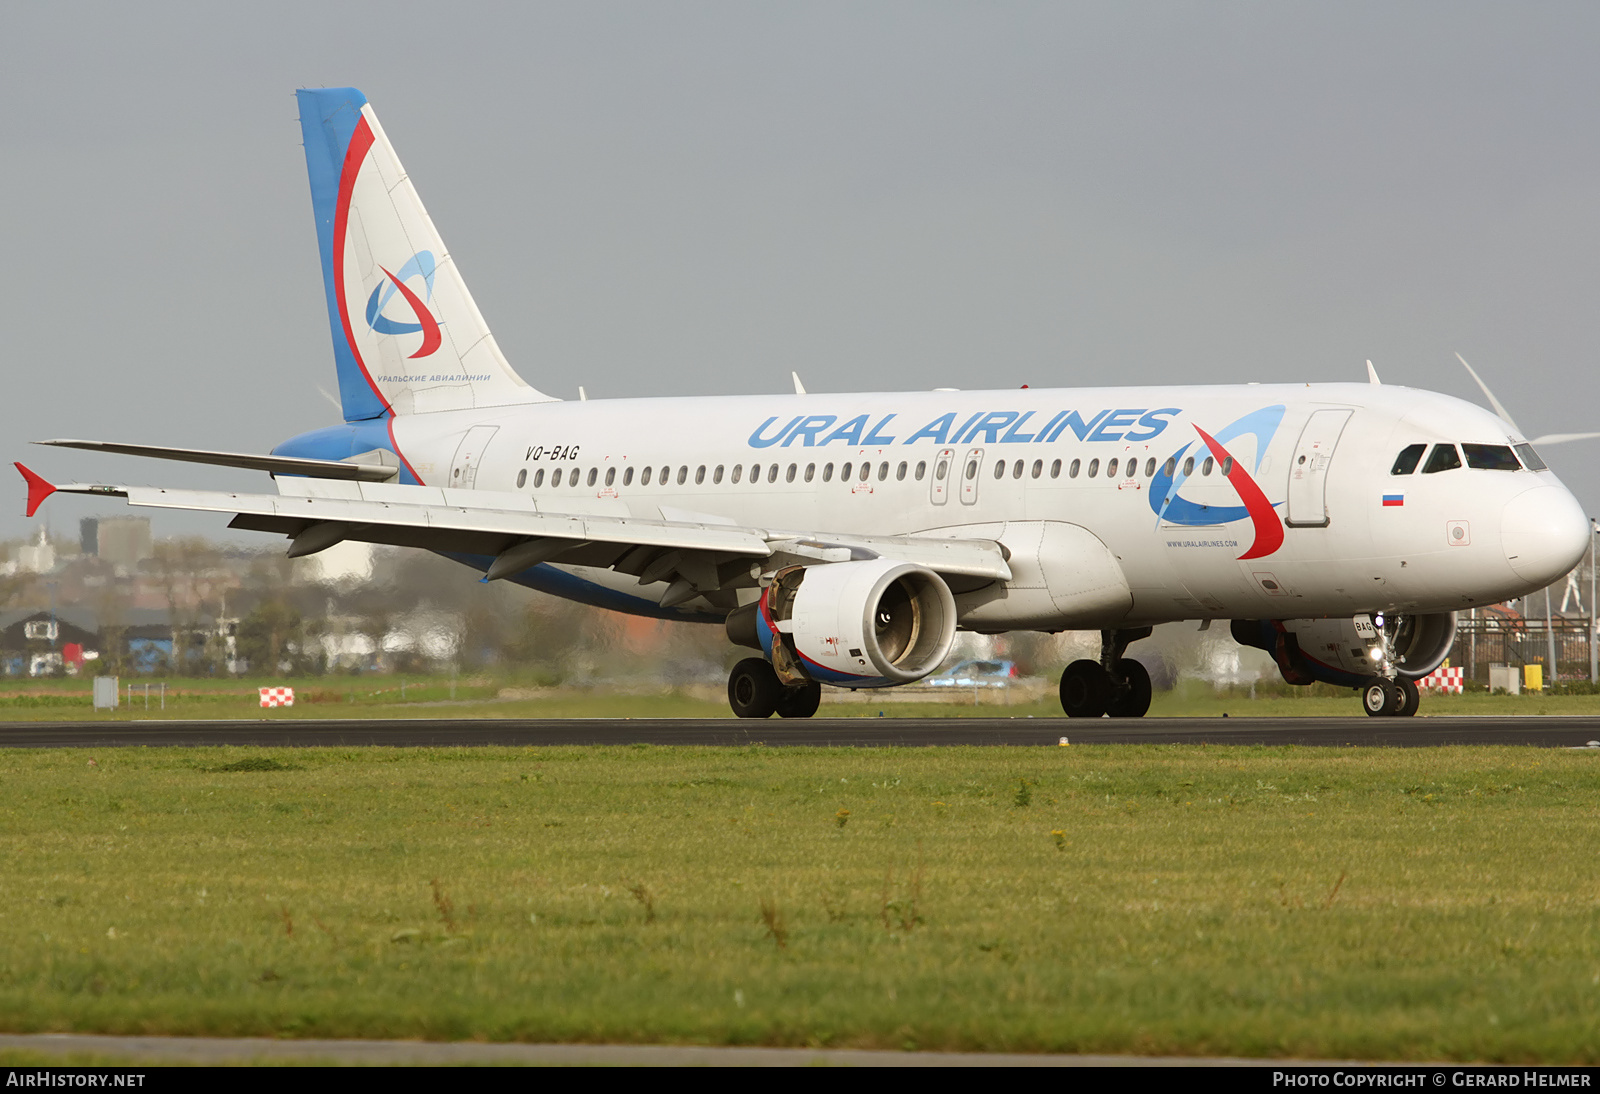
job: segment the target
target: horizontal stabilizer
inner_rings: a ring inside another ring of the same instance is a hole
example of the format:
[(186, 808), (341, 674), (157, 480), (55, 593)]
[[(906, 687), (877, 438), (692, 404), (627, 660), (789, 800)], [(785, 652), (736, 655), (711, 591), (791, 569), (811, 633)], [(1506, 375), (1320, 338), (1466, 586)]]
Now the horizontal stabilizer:
[(375, 482), (391, 481), (397, 477), (399, 468), (381, 464), (214, 451), (73, 439), (53, 439), (34, 443), (52, 446), (130, 455), (218, 466), (265, 471), (271, 474), (302, 475), (307, 477)]

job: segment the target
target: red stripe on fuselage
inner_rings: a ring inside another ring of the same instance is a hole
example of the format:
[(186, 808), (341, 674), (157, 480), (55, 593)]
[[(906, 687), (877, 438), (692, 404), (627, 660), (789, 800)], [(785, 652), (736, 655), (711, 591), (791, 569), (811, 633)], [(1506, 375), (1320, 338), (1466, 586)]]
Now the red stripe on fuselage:
[(1232, 463), (1227, 476), (1252, 518), (1256, 540), (1238, 560), (1246, 560), (1270, 555), (1282, 546), (1285, 535), (1283, 526), (1270, 502), (1239, 461), (1233, 459), (1224, 447), (1197, 425), (1196, 431), (1219, 464)]
[(342, 169), (336, 206), (332, 258), (335, 280), (336, 299), (343, 331), (349, 348), (362, 374), (386, 411), (392, 415), (392, 407), (372, 378), (363, 360), (353, 333), (346, 296), (345, 258), (349, 211), (355, 183), (367, 154), (376, 139), (364, 115), (354, 130)]

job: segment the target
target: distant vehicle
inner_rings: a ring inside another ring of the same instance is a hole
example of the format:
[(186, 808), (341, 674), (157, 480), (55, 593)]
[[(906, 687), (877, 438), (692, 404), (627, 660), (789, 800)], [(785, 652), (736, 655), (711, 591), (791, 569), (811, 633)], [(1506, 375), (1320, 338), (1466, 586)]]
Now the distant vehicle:
[(927, 682), (930, 686), (949, 687), (1007, 687), (1018, 675), (1015, 663), (1008, 660), (968, 660), (960, 663), (948, 670), (929, 678)]

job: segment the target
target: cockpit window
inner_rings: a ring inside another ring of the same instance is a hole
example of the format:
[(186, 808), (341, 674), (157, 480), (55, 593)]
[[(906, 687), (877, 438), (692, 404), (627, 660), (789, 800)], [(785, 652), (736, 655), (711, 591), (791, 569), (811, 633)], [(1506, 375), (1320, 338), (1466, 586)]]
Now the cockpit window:
[(1530, 444), (1525, 442), (1515, 446), (1516, 453), (1521, 457), (1522, 462), (1530, 471), (1543, 471), (1549, 469)]
[(1403, 449), (1398, 456), (1391, 470), (1391, 475), (1408, 475), (1414, 473), (1426, 448), (1426, 444), (1413, 444)]
[(1505, 445), (1497, 445), (1462, 443), (1462, 448), (1469, 468), (1478, 469), (1512, 471), (1520, 470), (1521, 466), (1510, 447)]
[(1441, 444), (1434, 447), (1423, 470), (1424, 475), (1458, 468), (1462, 466), (1460, 458), (1454, 445), (1446, 444)]

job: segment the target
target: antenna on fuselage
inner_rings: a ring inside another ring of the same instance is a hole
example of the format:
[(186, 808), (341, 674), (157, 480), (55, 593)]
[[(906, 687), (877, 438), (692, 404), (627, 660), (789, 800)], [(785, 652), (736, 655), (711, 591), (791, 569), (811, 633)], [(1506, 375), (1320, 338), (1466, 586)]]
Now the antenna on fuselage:
[(1372, 385), (1381, 385), (1381, 381), (1370, 358), (1366, 363), (1366, 365), (1369, 381)]
[(794, 393), (798, 395), (806, 395), (807, 391), (798, 375), (797, 371), (792, 371), (791, 375), (794, 387)]

